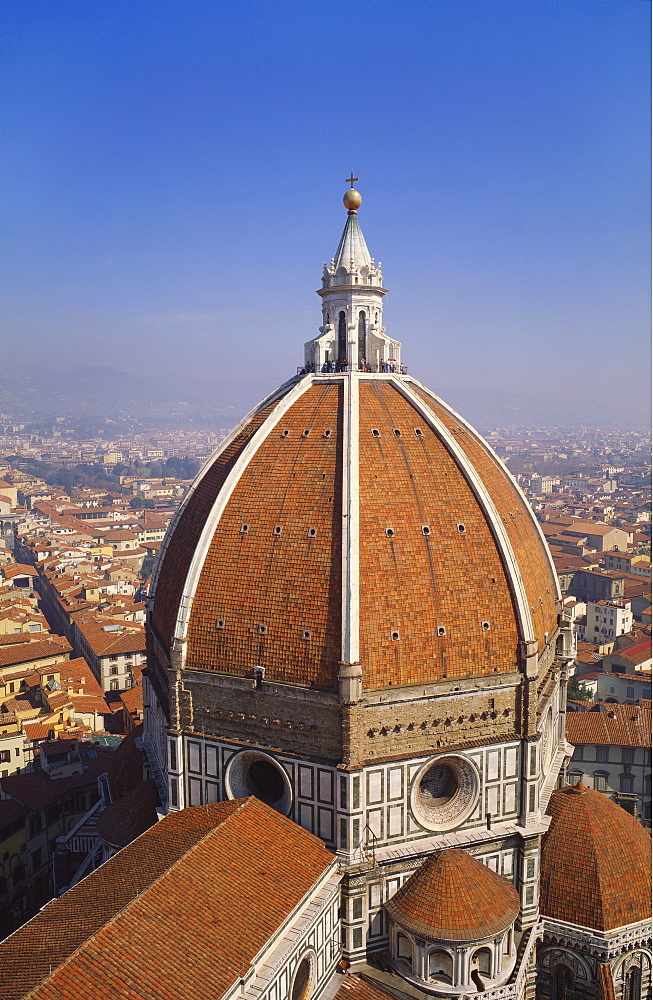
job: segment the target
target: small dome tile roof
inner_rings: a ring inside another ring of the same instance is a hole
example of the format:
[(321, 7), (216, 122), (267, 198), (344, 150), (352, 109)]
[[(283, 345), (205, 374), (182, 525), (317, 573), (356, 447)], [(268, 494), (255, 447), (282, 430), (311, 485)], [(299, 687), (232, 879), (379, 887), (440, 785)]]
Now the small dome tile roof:
[(515, 920), (520, 908), (519, 896), (513, 885), (461, 849), (447, 849), (433, 855), (416, 871), (386, 905), (386, 909), (395, 922), (409, 931), (433, 940), (454, 942), (483, 940), (506, 930)]
[(546, 916), (597, 930), (606, 931), (649, 918), (651, 910), (651, 837), (636, 819), (600, 792), (586, 788), (580, 782), (575, 786), (568, 786), (553, 792), (547, 812), (552, 816), (551, 825), (543, 840), (540, 901), (541, 912)]

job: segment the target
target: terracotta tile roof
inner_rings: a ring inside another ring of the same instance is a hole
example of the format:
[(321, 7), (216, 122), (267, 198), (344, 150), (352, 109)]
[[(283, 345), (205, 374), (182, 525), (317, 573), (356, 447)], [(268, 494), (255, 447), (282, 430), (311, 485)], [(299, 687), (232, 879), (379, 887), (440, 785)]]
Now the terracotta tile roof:
[[(491, 530), (471, 488), (452, 457), (420, 414), (387, 382), (363, 382), (360, 387), (360, 651), (364, 687), (381, 688), (385, 686), (517, 669), (518, 625), (504, 565)], [(482, 632), (480, 622), (486, 619), (492, 624), (489, 633)], [(396, 532), (391, 541), (385, 538), (386, 525)], [(439, 625), (446, 626), (446, 636), (436, 639)], [(400, 642), (392, 641), (391, 629), (399, 630)], [(466, 524), (464, 535), (456, 529), (459, 522)], [(430, 535), (422, 535), (422, 524), (429, 526)], [(378, 438), (371, 434), (371, 427), (381, 430)], [(482, 475), (491, 475), (483, 463)]]
[(541, 870), (540, 909), (543, 914), (560, 920), (602, 931), (606, 931), (649, 918), (651, 910), (651, 837), (636, 819), (604, 795), (580, 784), (553, 791), (547, 812), (553, 819), (543, 840)]
[(519, 895), (511, 883), (488, 868), (465, 851), (458, 849), (448, 849), (432, 854), (386, 904), (386, 909), (396, 923), (417, 934), (433, 940), (460, 941), (480, 940), (504, 931), (515, 919), (520, 909)]
[[(31, 809), (38, 809), (59, 797), (68, 790), (85, 787), (96, 787), (97, 777), (107, 771), (114, 751), (106, 747), (87, 747), (83, 745), (82, 750), (85, 768), (82, 774), (52, 780), (41, 772), (27, 772), (14, 774), (0, 779), (0, 788), (4, 794), (27, 806)], [(95, 751), (96, 757), (88, 758), (88, 750)]]
[(152, 615), (152, 624), (166, 644), (171, 644), (180, 600), (188, 569), (202, 530), (217, 495), (238, 458), (249, 441), (252, 433), (260, 426), (275, 406), (277, 401), (259, 410), (249, 422), (243, 426), (230, 444), (215, 459), (185, 500), (173, 531), (169, 530), (165, 540), (166, 546), (161, 553), (162, 563), (160, 574), (166, 582), (164, 587), (158, 589)]
[(0, 801), (0, 836), (4, 827), (18, 819), (22, 818), (28, 814), (28, 809), (16, 801), (9, 799), (4, 799)]
[(143, 728), (142, 723), (127, 734), (115, 751), (108, 770), (109, 782), (112, 800), (117, 800), (135, 788), (141, 785), (144, 779), (144, 751), (136, 747), (136, 739), (142, 736)]
[(103, 691), (86, 660), (82, 657), (76, 657), (57, 665), (60, 675), (61, 683), (64, 688), (70, 682), (76, 692), (82, 687), (86, 695), (99, 697), (103, 697)]
[(158, 821), (156, 807), (159, 803), (155, 781), (151, 779), (142, 783), (106, 808), (100, 815), (97, 822), (97, 832), (105, 842), (115, 848), (123, 848), (143, 833)]
[(0, 668), (14, 666), (58, 655), (67, 654), (73, 649), (66, 638), (50, 634), (48, 637), (34, 642), (16, 645), (12, 644), (0, 649)]
[(510, 474), (491, 452), (488, 445), (476, 434), (467, 430), (449, 409), (443, 406), (434, 395), (427, 393), (425, 397), (430, 406), (455, 435), (457, 441), (477, 471), (491, 496), (502, 519), (520, 569), (532, 615), (535, 635), (541, 647), (544, 643), (544, 632), (551, 633), (557, 624), (554, 599), (558, 590), (550, 566), (544, 544), (532, 523), (527, 503), (516, 486)]
[(37, 721), (31, 722), (27, 721), (22, 723), (22, 728), (28, 740), (33, 741), (40, 740), (44, 740), (48, 738), (52, 727), (50, 723), (44, 723)]
[(25, 564), (20, 564), (16, 563), (3, 567), (2, 573), (6, 579), (11, 579), (16, 576), (20, 576), (27, 575), (33, 577), (38, 576), (37, 570), (32, 566)]
[(396, 994), (384, 990), (381, 984), (359, 975), (353, 974), (348, 974), (342, 977), (342, 983), (333, 1000), (396, 1000)]
[[(17, 643), (27, 643), (36, 641), (34, 633), (21, 633), (17, 634), (0, 635), (0, 647), (10, 645), (14, 645)], [(14, 594), (13, 590), (10, 594)]]
[(64, 895), (51, 902), (30, 921), (0, 944), (0, 1000), (56, 1000), (92, 997), (96, 1000), (202, 1000), (223, 995), (336, 859), (317, 838), (257, 800), (252, 798), (187, 809), (167, 816)]
[(601, 710), (583, 711), (568, 713), (566, 731), (568, 741), (574, 745), (585, 744), (607, 745), (627, 747), (651, 747), (651, 730), (652, 714), (650, 710), (640, 706), (612, 704), (600, 706)]
[[(470, 483), (429, 423), (389, 380), (361, 380), (359, 388), (360, 650), (364, 688), (372, 689), (517, 669), (520, 630), (504, 557)], [(343, 381), (317, 381), (293, 402), (279, 425), (264, 436), (233, 489), (210, 540), (193, 598), (186, 633), (186, 668), (252, 676), (254, 666), (264, 666), (266, 680), (335, 689), (341, 652), (342, 567)], [(424, 400), (452, 432), (493, 498), (520, 567), (539, 645), (557, 625), (555, 602), (557, 586), (545, 546), (526, 503), (506, 471), (483, 443), (431, 396), (423, 392)], [(165, 542), (151, 622), (165, 644), (170, 644), (186, 575), (203, 527), (244, 442), (242, 433), (200, 478)], [(250, 434), (262, 423), (263, 411), (247, 427)], [(446, 635), (438, 637), (438, 626), (446, 625)]]

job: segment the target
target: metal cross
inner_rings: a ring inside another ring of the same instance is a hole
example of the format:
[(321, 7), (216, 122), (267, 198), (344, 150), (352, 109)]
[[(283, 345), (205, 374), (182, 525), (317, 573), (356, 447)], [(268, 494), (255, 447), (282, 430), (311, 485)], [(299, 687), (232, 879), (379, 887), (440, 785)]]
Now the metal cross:
[(354, 177), (353, 172), (351, 172), (351, 176), (345, 180), (348, 184), (349, 182), (352, 188), (353, 188), (353, 186), (354, 182), (359, 180), (359, 178), (358, 177)]

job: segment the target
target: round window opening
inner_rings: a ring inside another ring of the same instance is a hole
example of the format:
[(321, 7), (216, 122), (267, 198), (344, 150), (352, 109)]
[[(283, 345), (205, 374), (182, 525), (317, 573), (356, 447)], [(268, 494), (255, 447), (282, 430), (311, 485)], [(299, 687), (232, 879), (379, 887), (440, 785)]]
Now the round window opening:
[(252, 795), (271, 805), (277, 802), (283, 797), (284, 785), (282, 777), (274, 765), (264, 760), (256, 760), (250, 767), (247, 773), (247, 781)]
[(456, 775), (452, 768), (446, 764), (436, 763), (429, 768), (420, 780), (419, 791), (419, 803), (429, 808), (441, 806), (452, 799), (458, 789), (458, 783)]
[(290, 783), (284, 770), (274, 759), (259, 751), (244, 751), (231, 758), (225, 771), (225, 783), (227, 795), (230, 799), (254, 796), (285, 816), (289, 813), (292, 801), (292, 793)]
[(438, 831), (450, 830), (459, 826), (470, 816), (478, 802), (480, 784), (477, 771), (474, 765), (465, 758), (456, 754), (448, 754), (426, 763), (414, 780), (411, 793), (411, 804), (414, 815), (425, 828)]
[(306, 1000), (310, 994), (311, 990), (311, 962), (308, 957), (304, 957), (297, 968), (293, 982), (291, 993), (291, 1000)]

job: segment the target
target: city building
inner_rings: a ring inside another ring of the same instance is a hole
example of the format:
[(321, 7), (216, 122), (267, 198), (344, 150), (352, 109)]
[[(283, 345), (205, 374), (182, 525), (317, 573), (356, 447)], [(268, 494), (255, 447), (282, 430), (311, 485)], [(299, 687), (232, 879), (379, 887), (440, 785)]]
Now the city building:
[(578, 624), (577, 629), (578, 637), (589, 642), (598, 642), (629, 633), (633, 626), (633, 616), (630, 601), (629, 600), (615, 601), (588, 602), (586, 606), (586, 619), (582, 625)]
[[(575, 748), (567, 769), (567, 778), (572, 785), (580, 781), (607, 796), (642, 822), (646, 828), (651, 829), (651, 709), (638, 704), (630, 704), (578, 702), (567, 716), (567, 738)], [(650, 685), (649, 681), (647, 705), (650, 704)]]

